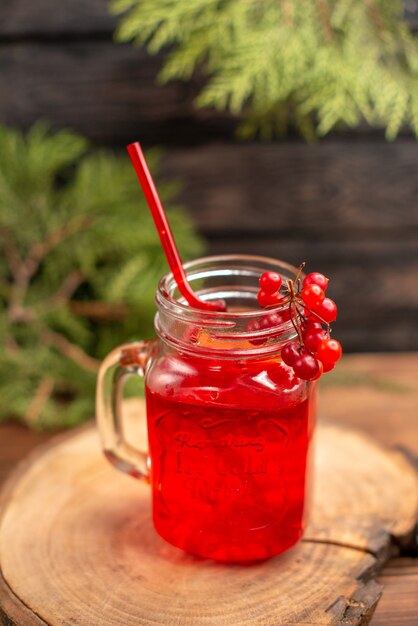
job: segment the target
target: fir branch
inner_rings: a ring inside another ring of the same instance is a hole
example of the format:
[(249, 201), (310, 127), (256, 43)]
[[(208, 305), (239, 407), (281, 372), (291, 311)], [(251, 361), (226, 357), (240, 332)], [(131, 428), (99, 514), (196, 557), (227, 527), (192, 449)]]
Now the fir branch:
[(2, 242), (3, 249), (6, 261), (8, 265), (9, 270), (14, 279), (17, 280), (19, 275), (22, 262), (20, 256), (16, 247), (13, 243), (9, 232), (0, 229), (0, 235)]
[(36, 243), (31, 247), (26, 261), (23, 270), (28, 279), (36, 272), (43, 258), (57, 246), (65, 240), (81, 230), (90, 226), (94, 222), (91, 216), (80, 215), (73, 218), (67, 223), (50, 232), (44, 240)]
[(74, 293), (77, 289), (83, 282), (85, 278), (84, 274), (79, 270), (75, 270), (70, 272), (68, 276), (64, 280), (50, 300), (50, 305), (53, 307), (59, 306), (64, 303), (71, 299)]
[(30, 249), (26, 260), (22, 261), (17, 265), (15, 265), (14, 280), (8, 309), (10, 318), (14, 321), (32, 321), (33, 318), (23, 306), (23, 302), (28, 288), (30, 279), (38, 269), (40, 264), (47, 254), (66, 239), (92, 223), (92, 218), (89, 216), (76, 216), (67, 223), (52, 231), (48, 235), (43, 241), (36, 242)]
[(380, 34), (384, 31), (385, 26), (384, 21), (381, 14), (375, 4), (373, 0), (363, 0), (367, 8), (368, 12), (377, 32)]
[(28, 425), (33, 426), (38, 420), (46, 403), (51, 396), (54, 389), (54, 382), (53, 378), (47, 376), (42, 379), (28, 408), (25, 416), (25, 420)]
[(42, 331), (40, 338), (47, 346), (53, 346), (66, 357), (70, 359), (83, 369), (96, 373), (100, 365), (100, 361), (91, 357), (78, 346), (72, 343), (68, 340), (63, 335), (48, 329)]
[(71, 311), (76, 315), (86, 317), (94, 320), (117, 321), (125, 319), (131, 311), (131, 307), (126, 304), (120, 303), (115, 303), (99, 301), (73, 301), (70, 304)]
[(315, 0), (318, 11), (322, 24), (325, 36), (328, 41), (333, 41), (333, 30), (331, 22), (331, 17), (329, 5), (327, 0)]
[(162, 0), (158, 4), (153, 0), (112, 0), (113, 12), (123, 12), (116, 35), (120, 41), (132, 41), (147, 48), (151, 54), (168, 48), (169, 52), (159, 77), (161, 83), (176, 79), (189, 80), (195, 71), (206, 72), (207, 78), (195, 100), (197, 106), (229, 111), (244, 121), (238, 133), (247, 137), (257, 133), (266, 138), (279, 134), (290, 124), (299, 129), (309, 140), (314, 134), (323, 135), (342, 124), (352, 127), (365, 121), (371, 125), (385, 128), (387, 139), (393, 139), (403, 126), (410, 126), (417, 135), (418, 81), (418, 36), (409, 30), (403, 19), (402, 0), (319, 0), (303, 3), (296, 0), (248, 0), (241, 2), (214, 0)]
[(283, 17), (284, 23), (288, 26), (292, 26), (293, 24), (294, 17), (293, 4), (293, 0), (282, 0), (282, 5)]
[(20, 347), (19, 346), (13, 337), (7, 337), (6, 341), (5, 342), (5, 347), (8, 352), (13, 356), (18, 352), (20, 351)]
[[(0, 335), (4, 349), (0, 351), (0, 419), (18, 418), (34, 427), (59, 427), (76, 425), (94, 414), (94, 391), (98, 366), (105, 354), (116, 345), (138, 338), (152, 336), (154, 311), (153, 296), (160, 277), (168, 268), (145, 200), (141, 195), (129, 160), (103, 151), (86, 153), (86, 141), (68, 131), (50, 132), (46, 125), (37, 125), (26, 134), (0, 126)], [(203, 245), (181, 209), (170, 210), (170, 221), (185, 259), (198, 255)], [(170, 206), (177, 185), (160, 180), (159, 188), (164, 204)], [(146, 156), (155, 174), (158, 167), (158, 154), (151, 152)]]

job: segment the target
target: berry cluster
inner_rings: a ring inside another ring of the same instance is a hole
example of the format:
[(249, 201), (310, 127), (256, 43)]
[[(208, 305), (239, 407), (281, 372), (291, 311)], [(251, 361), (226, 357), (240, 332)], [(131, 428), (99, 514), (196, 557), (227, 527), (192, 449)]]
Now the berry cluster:
[[(330, 323), (336, 320), (338, 310), (334, 301), (324, 295), (330, 280), (320, 273), (312, 272), (305, 277), (302, 284), (299, 277), (304, 265), (299, 268), (295, 281), (289, 280), (283, 293), (279, 292), (282, 285), (282, 278), (277, 272), (264, 272), (259, 279), (260, 289), (257, 296), (260, 306), (266, 307), (289, 304), (288, 313), (299, 339), (285, 345), (282, 350), (282, 360), (291, 367), (300, 379), (312, 381), (316, 380), (325, 372), (332, 370), (342, 354), (341, 344), (336, 340), (330, 338)], [(265, 320), (270, 320), (270, 326), (274, 325), (273, 317), (278, 314), (271, 313)]]

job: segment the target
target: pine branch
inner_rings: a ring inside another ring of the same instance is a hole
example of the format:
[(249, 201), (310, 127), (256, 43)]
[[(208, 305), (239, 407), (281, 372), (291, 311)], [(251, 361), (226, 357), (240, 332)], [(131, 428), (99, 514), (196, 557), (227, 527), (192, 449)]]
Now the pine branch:
[(385, 26), (384, 21), (381, 14), (373, 1), (374, 0), (363, 0), (366, 6), (371, 19), (377, 31), (380, 35), (384, 30)]
[(2, 242), (3, 249), (6, 261), (11, 274), (15, 280), (17, 280), (20, 272), (20, 267), (22, 266), (22, 262), (20, 256), (16, 247), (13, 243), (9, 233), (0, 229), (0, 235)]
[[(4, 348), (0, 353), (0, 420), (15, 417), (34, 427), (72, 426), (94, 415), (95, 380), (99, 363), (106, 353), (116, 345), (153, 334), (153, 296), (161, 274), (168, 270), (146, 202), (139, 192), (129, 159), (104, 152), (86, 153), (86, 141), (68, 131), (51, 133), (45, 125), (36, 125), (26, 136), (0, 125), (0, 278), (0, 335)], [(198, 255), (203, 247), (188, 219), (180, 209), (170, 211), (170, 220), (184, 258)], [(174, 184), (160, 181), (159, 188), (164, 204), (170, 206), (176, 188)], [(147, 156), (154, 172), (158, 166), (158, 155), (151, 151)]]
[(333, 41), (333, 30), (331, 22), (331, 18), (330, 9), (327, 0), (315, 0), (315, 1), (322, 24), (325, 36), (328, 41)]
[(119, 321), (127, 318), (132, 309), (128, 305), (121, 303), (114, 303), (99, 301), (91, 301), (87, 302), (83, 301), (73, 301), (70, 304), (71, 311), (76, 315), (86, 317), (93, 320), (112, 321)]
[(13, 356), (14, 355), (21, 350), (19, 346), (13, 337), (9, 337), (6, 339), (5, 346), (6, 350)]
[(27, 410), (25, 417), (25, 421), (32, 426), (37, 422), (42, 411), (46, 403), (51, 396), (54, 389), (54, 381), (51, 377), (47, 377), (43, 378), (37, 389), (35, 394)]
[(386, 127), (386, 137), (393, 140), (402, 126), (409, 125), (417, 135), (418, 36), (409, 30), (403, 19), (403, 4), (401, 0), (319, 0), (303, 3), (293, 0), (249, 0), (242, 2), (212, 0), (162, 0), (158, 4), (153, 0), (113, 0), (113, 11), (123, 13), (116, 36), (120, 41), (131, 41), (144, 46), (153, 54), (164, 49), (170, 49), (159, 78), (162, 83), (175, 79), (188, 80), (196, 70), (206, 72), (207, 79), (195, 101), (197, 106), (229, 111), (244, 120), (239, 132), (241, 136), (250, 136), (255, 133), (268, 138), (281, 133), (291, 123), (307, 137), (312, 140), (313, 130), (320, 136), (343, 124), (353, 128), (364, 120), (371, 125)]
[(293, 0), (283, 0), (283, 5), (282, 9), (283, 13), (283, 19), (285, 24), (290, 27), (293, 25), (294, 16), (293, 5)]
[(28, 313), (23, 307), (23, 303), (29, 284), (30, 279), (38, 269), (40, 264), (47, 254), (62, 242), (82, 229), (92, 224), (92, 218), (88, 216), (77, 216), (66, 224), (49, 233), (43, 241), (37, 242), (30, 249), (26, 259), (16, 263), (17, 259), (12, 247), (13, 254), (14, 274), (14, 283), (12, 287), (9, 305), (9, 315), (12, 320), (17, 321), (30, 320), (34, 318), (27, 318)]
[(91, 357), (87, 354), (78, 346), (67, 340), (63, 335), (51, 330), (46, 329), (41, 332), (41, 339), (46, 345), (54, 347), (66, 357), (74, 361), (77, 365), (86, 370), (97, 373), (100, 365), (100, 361)]
[(24, 265), (24, 272), (29, 279), (35, 273), (44, 257), (63, 241), (85, 228), (89, 227), (93, 222), (93, 217), (82, 215), (73, 217), (68, 223), (61, 226), (48, 234), (46, 238), (42, 241), (35, 243), (29, 251), (28, 257)]
[(81, 271), (77, 270), (73, 270), (64, 280), (50, 300), (50, 304), (52, 307), (56, 307), (70, 300), (77, 288), (82, 284), (85, 279), (84, 275)]

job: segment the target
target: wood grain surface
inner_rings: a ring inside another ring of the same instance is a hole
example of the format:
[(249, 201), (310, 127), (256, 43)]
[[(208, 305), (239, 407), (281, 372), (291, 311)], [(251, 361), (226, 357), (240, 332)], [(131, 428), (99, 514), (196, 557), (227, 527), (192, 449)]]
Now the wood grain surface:
[(194, 143), (218, 137), (232, 137), (235, 124), (231, 117), (197, 110), (193, 106), (197, 86), (193, 83), (173, 82), (163, 86), (157, 85), (155, 79), (161, 65), (161, 57), (151, 57), (142, 49), (138, 49), (129, 44), (117, 45), (110, 38), (63, 40), (38, 40), (18, 41), (0, 46), (0, 69), (3, 88), (0, 100), (0, 121), (25, 129), (40, 118), (48, 120), (56, 127), (70, 127), (96, 142), (122, 146), (138, 138), (145, 144), (182, 142)]
[[(108, 10), (109, 4), (108, 0), (61, 0), (59, 5), (55, 5), (55, 11), (51, 11), (51, 0), (13, 0), (13, 2), (5, 2), (0, 5), (0, 36), (10, 33), (16, 36), (33, 35), (39, 36), (57, 32), (71, 34), (87, 32), (91, 35), (105, 31), (111, 34), (116, 23), (116, 18), (109, 17)], [(404, 8), (404, 15), (411, 28), (416, 29), (418, 25), (418, 5), (416, 0), (408, 0)]]
[[(418, 354), (361, 354), (345, 356), (340, 366), (340, 370), (325, 378), (319, 397), (319, 413), (334, 422), (352, 427), (367, 433), (376, 440), (388, 446), (406, 451), (418, 466)], [(385, 568), (378, 581), (384, 585), (384, 592), (371, 622), (372, 626), (418, 626), (418, 543), (404, 551), (402, 558), (393, 558)]]
[[(324, 377), (319, 398), (319, 413), (337, 424), (351, 426), (370, 435), (376, 440), (392, 447), (409, 448), (412, 457), (418, 458), (418, 430), (416, 426), (416, 417), (418, 413), (418, 354), (365, 354), (345, 356), (339, 367), (339, 371)], [(379, 577), (378, 582), (384, 585), (384, 591), (371, 622), (372, 626), (417, 626), (418, 568), (418, 562), (412, 547), (402, 551), (404, 556), (391, 559)], [(52, 435), (31, 432), (18, 425), (0, 425), (0, 456), (2, 473), (0, 479), (18, 460), (26, 455), (29, 449), (38, 446)], [(34, 623), (23, 620), (20, 624)]]
[(15, 38), (41, 38), (65, 36), (74, 38), (82, 36), (97, 37), (105, 33), (110, 37), (115, 27), (117, 20), (108, 13), (109, 0), (61, 0), (59, 4), (55, 4), (52, 11), (51, 0), (15, 0), (11, 2), (2, 2), (0, 8), (0, 39)]
[[(410, 536), (416, 522), (418, 510), (417, 473), (402, 455), (385, 452), (365, 436), (331, 425), (324, 425), (318, 429), (315, 460), (316, 485), (311, 523), (301, 544), (283, 556), (251, 567), (223, 566), (189, 556), (163, 542), (153, 530), (150, 515), (150, 494), (147, 486), (117, 474), (102, 458), (95, 430), (87, 429), (39, 453), (6, 484), (3, 516), (0, 525), (0, 561), (5, 582), (19, 599), (47, 624), (70, 624), (74, 619), (84, 624), (132, 625), (137, 624), (227, 625), (320, 624), (367, 624), (382, 590), (372, 579), (387, 556), (392, 537), (399, 541)], [(144, 403), (136, 400), (127, 403), (132, 436), (142, 449), (146, 444)], [(16, 611), (10, 617), (20, 619)]]

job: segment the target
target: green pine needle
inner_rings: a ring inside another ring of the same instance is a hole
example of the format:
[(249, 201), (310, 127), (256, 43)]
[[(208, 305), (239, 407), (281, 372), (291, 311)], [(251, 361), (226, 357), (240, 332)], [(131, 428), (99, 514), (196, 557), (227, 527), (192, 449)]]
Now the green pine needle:
[[(84, 139), (69, 131), (50, 132), (46, 124), (36, 124), (27, 135), (0, 126), (0, 343), (0, 419), (17, 418), (36, 428), (72, 426), (94, 415), (94, 391), (98, 364), (107, 352), (121, 342), (153, 336), (154, 294), (159, 279), (168, 269), (149, 211), (128, 158), (101, 151), (90, 151)], [(185, 258), (195, 257), (202, 252), (202, 243), (182, 209), (172, 209), (169, 216), (180, 250)], [(173, 197), (179, 185), (158, 180), (158, 187), (165, 205), (173, 207)], [(158, 174), (159, 154), (150, 151), (146, 156), (154, 173)]]
[(403, 20), (403, 0), (315, 0), (309, 2), (266, 0), (158, 0), (112, 0), (111, 12), (122, 15), (115, 37), (120, 41), (133, 41), (153, 54), (168, 47), (169, 52), (159, 78), (163, 82), (175, 79), (188, 80), (196, 69), (205, 71), (208, 78), (196, 101), (198, 106), (226, 110), (245, 117), (240, 133), (244, 138), (258, 132), (266, 138), (283, 132), (289, 124), (295, 125), (306, 138), (312, 139), (314, 132), (323, 136), (339, 125), (355, 127), (363, 120), (374, 126), (386, 128), (386, 137), (393, 140), (403, 126), (410, 126), (418, 136), (418, 37), (410, 31)]

